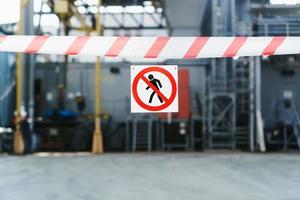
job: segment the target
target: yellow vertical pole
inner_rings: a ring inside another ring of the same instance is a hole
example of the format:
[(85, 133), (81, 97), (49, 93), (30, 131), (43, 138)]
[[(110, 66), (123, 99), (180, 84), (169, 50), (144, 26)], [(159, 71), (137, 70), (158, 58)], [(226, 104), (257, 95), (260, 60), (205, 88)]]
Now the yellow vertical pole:
[[(15, 154), (23, 154), (25, 149), (24, 141), (21, 130), (20, 126), (21, 118), (21, 110), (23, 95), (23, 54), (21, 53), (17, 53), (16, 62), (16, 127), (14, 135), (13, 148)], [(22, 36), (23, 32), (23, 28), (24, 8), (25, 8), (28, 1), (26, 0), (21, 0), (20, 3), (20, 16), (19, 20), (17, 34)]]
[[(96, 154), (100, 154), (103, 153), (103, 138), (101, 128), (101, 117), (100, 119), (101, 110), (101, 61), (99, 55), (96, 60), (95, 69), (95, 119), (95, 128), (93, 136), (92, 151), (92, 153)], [(99, 36), (100, 36), (102, 31), (101, 32), (100, 7), (102, 3), (101, 0), (97, 0), (97, 4), (96, 25), (96, 31)]]

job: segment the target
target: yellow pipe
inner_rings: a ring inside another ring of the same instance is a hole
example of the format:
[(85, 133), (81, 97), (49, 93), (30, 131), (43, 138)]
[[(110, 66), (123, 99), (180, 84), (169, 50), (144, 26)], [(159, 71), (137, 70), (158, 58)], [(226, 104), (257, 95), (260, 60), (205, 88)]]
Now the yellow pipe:
[[(93, 136), (92, 153), (97, 154), (99, 154), (103, 153), (103, 138), (101, 128), (101, 120), (100, 116), (101, 112), (101, 67), (101, 61), (99, 56), (98, 56), (96, 61), (95, 68), (95, 116), (95, 128)], [(100, 7), (102, 3), (101, 0), (97, 0), (97, 5), (98, 11), (96, 15), (96, 29), (97, 35), (101, 36), (101, 27), (100, 22), (101, 24), (100, 13)]]
[[(15, 154), (23, 154), (25, 149), (24, 141), (20, 127), (21, 117), (21, 110), (23, 95), (23, 54), (21, 53), (17, 53), (16, 62), (16, 131), (15, 129), (13, 148)], [(20, 3), (20, 18), (19, 18), (17, 34), (19, 35), (23, 35), (23, 29), (24, 9), (29, 1), (27, 0), (21, 0)]]

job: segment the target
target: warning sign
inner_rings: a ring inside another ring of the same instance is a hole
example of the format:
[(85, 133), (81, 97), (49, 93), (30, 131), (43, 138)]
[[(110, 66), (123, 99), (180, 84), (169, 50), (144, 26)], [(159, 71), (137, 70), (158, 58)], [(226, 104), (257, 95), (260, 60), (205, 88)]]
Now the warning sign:
[(131, 113), (139, 113), (162, 112), (178, 112), (178, 66), (166, 65), (168, 66), (131, 66)]

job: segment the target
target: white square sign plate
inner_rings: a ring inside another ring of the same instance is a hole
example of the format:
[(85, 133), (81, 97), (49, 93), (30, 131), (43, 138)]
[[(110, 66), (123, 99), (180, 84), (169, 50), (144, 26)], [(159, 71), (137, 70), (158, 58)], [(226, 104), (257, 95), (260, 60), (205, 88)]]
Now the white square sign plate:
[(178, 112), (178, 66), (172, 65), (135, 65), (131, 67), (131, 113), (157, 113)]

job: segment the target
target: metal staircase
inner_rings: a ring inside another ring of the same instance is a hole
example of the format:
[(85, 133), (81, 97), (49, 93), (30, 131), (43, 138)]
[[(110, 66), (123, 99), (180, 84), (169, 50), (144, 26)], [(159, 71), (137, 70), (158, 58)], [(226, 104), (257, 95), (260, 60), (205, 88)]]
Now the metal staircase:
[(300, 124), (296, 123), (298, 124), (294, 124), (293, 127), (294, 133), (296, 137), (299, 150), (300, 150), (300, 129), (299, 131), (300, 127)]
[(296, 138), (299, 150), (300, 150), (300, 119), (299, 114), (296, 109), (294, 109), (295, 119), (296, 119), (294, 123), (293, 124), (293, 131)]
[(282, 121), (282, 125), (283, 143), (283, 151), (287, 151), (290, 146), (297, 146), (300, 151), (300, 117), (293, 99), (289, 97), (290, 98), (286, 97), (285, 99), (278, 103), (278, 105), (283, 104), (284, 104), (284, 107), (278, 110), (280, 121)]

